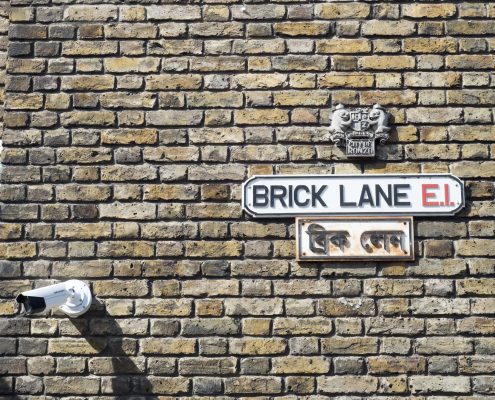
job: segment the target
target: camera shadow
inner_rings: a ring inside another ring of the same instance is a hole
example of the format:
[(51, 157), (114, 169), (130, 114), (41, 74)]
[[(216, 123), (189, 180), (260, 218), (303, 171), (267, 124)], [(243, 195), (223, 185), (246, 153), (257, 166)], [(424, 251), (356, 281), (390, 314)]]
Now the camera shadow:
[[(95, 355), (89, 360), (88, 366), (89, 374), (101, 376), (101, 395), (107, 395), (118, 396), (118, 398), (147, 399), (158, 399), (158, 396), (154, 395), (152, 382), (147, 377), (148, 373), (146, 362), (146, 357), (138, 355), (138, 332), (131, 332), (132, 324), (128, 327), (123, 328), (118, 319), (108, 313), (104, 304), (101, 300), (94, 298), (90, 312), (76, 319), (68, 319), (72, 325), (95, 351)], [(143, 333), (143, 338), (148, 333)]]

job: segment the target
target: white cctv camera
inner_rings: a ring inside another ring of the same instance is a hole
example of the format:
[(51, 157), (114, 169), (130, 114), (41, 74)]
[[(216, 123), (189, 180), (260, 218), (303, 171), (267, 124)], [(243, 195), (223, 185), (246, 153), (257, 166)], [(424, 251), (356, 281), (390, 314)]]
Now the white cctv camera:
[(87, 311), (90, 307), (92, 300), (91, 292), (89, 286), (84, 282), (77, 280), (68, 280), (68, 281), (24, 292), (20, 294), (16, 297), (16, 301), (23, 306), (25, 315), (29, 315), (41, 312), (58, 306), (64, 313), (71, 317), (78, 317)]

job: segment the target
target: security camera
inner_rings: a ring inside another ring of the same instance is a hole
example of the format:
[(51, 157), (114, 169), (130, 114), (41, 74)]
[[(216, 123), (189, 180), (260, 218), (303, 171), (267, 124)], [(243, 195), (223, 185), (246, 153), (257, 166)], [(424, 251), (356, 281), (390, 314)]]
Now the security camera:
[(90, 307), (92, 300), (91, 292), (89, 286), (84, 282), (77, 280), (68, 280), (68, 281), (24, 292), (18, 295), (16, 298), (17, 303), (22, 304), (25, 316), (41, 312), (58, 306), (64, 313), (71, 317), (78, 317), (87, 311)]

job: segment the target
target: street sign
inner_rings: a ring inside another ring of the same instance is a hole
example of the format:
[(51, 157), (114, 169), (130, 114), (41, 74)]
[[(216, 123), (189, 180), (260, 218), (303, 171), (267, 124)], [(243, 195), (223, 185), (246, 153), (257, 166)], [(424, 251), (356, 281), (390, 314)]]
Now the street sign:
[(414, 260), (414, 242), (412, 217), (313, 217), (309, 218), (296, 218), (296, 225), (297, 261), (319, 261), (336, 260), (347, 261), (359, 259), (364, 260)]
[(388, 175), (278, 175), (254, 176), (243, 184), (243, 209), (255, 217), (273, 217), (359, 215), (383, 215), (432, 216), (453, 215), (464, 207), (464, 187), (462, 181), (450, 174), (412, 174)]

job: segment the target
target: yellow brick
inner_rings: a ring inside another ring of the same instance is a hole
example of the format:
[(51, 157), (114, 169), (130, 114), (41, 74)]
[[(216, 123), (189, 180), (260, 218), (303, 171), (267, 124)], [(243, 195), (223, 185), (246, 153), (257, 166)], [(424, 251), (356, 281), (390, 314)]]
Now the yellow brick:
[(446, 57), (446, 64), (447, 68), (454, 69), (464, 69), (468, 70), (475, 69), (492, 69), (495, 62), (495, 55), (476, 54), (471, 55), (450, 55)]
[(141, 341), (141, 350), (143, 354), (181, 355), (191, 354), (195, 354), (195, 347), (196, 341), (195, 339), (173, 338), (146, 338)]
[(259, 74), (241, 74), (233, 75), (231, 84), (233, 88), (242, 87), (240, 88), (253, 89), (272, 88), (283, 87), (287, 82), (287, 74), (271, 73), (261, 73)]
[(318, 53), (329, 54), (343, 54), (366, 53), (371, 51), (371, 42), (367, 39), (323, 39), (316, 41), (316, 49)]
[(410, 21), (404, 20), (393, 21), (387, 20), (371, 20), (363, 23), (362, 28), (362, 32), (364, 36), (405, 36), (412, 35), (416, 31), (415, 23)]
[(276, 357), (272, 359), (272, 370), (274, 374), (325, 374), (329, 372), (330, 365), (329, 360), (324, 357), (318, 356), (309, 357), (299, 356), (287, 356), (285, 357)]
[(245, 335), (260, 336), (264, 336), (269, 335), (270, 331), (270, 327), (271, 321), (270, 319), (256, 318), (243, 318), (243, 334)]
[(145, 185), (143, 190), (144, 194), (144, 200), (192, 200), (196, 198), (199, 192), (199, 188), (197, 185), (171, 184), (156, 184), (154, 185)]
[(274, 93), (274, 106), (290, 106), (321, 105), (327, 105), (329, 98), (329, 92), (325, 91), (279, 91)]
[(17, 239), (21, 237), (22, 233), (22, 225), (18, 224), (4, 223), (0, 223), (0, 238), (1, 240), (10, 239)]
[(315, 9), (315, 13), (316, 17), (324, 19), (350, 19), (365, 18), (369, 16), (370, 12), (370, 5), (365, 3), (355, 2), (348, 2), (344, 3), (341, 2), (337, 3), (328, 3), (316, 4)]
[(135, 58), (121, 57), (119, 58), (106, 58), (104, 61), (104, 65), (107, 72), (119, 73), (128, 72), (148, 73), (157, 72), (159, 67), (160, 59), (158, 58), (147, 57), (145, 58)]
[(361, 104), (366, 105), (380, 104), (383, 105), (394, 105), (398, 106), (403, 105), (411, 105), (416, 103), (416, 93), (410, 90), (386, 91), (378, 91), (368, 91), (360, 93)]
[(242, 246), (240, 242), (232, 241), (225, 242), (207, 241), (191, 241), (186, 243), (186, 255), (190, 257), (205, 257), (209, 258), (228, 257), (235, 257), (241, 255)]
[(150, 75), (146, 77), (146, 90), (168, 90), (191, 89), (197, 89), (201, 87), (202, 81), (202, 76), (195, 74), (162, 74), (158, 75)]
[(234, 119), (237, 124), (246, 125), (260, 125), (271, 124), (278, 125), (287, 124), (289, 121), (289, 115), (287, 110), (277, 109), (244, 109), (239, 111), (235, 110)]
[(415, 58), (410, 56), (366, 56), (359, 59), (360, 67), (363, 69), (391, 70), (395, 70), (410, 69), (414, 68), (415, 64)]
[(243, 103), (243, 97), (242, 93), (233, 91), (229, 92), (214, 92), (200, 91), (202, 92), (190, 93), (186, 93), (187, 103), (189, 107), (214, 107), (237, 108), (242, 107)]
[(50, 339), (48, 346), (48, 352), (51, 354), (60, 354), (83, 355), (92, 355), (101, 353), (107, 346), (106, 339), (102, 338), (86, 338), (82, 339), (74, 338), (75, 339), (67, 338), (58, 338), (56, 339)]
[(329, 29), (329, 22), (320, 22), (314, 21), (312, 22), (292, 22), (276, 23), (273, 25), (275, 33), (290, 36), (319, 36), (327, 34)]
[(456, 8), (455, 4), (446, 3), (442, 4), (437, 4), (433, 3), (429, 4), (424, 4), (417, 3), (413, 4), (406, 4), (402, 5), (402, 10), (403, 16), (407, 17), (416, 18), (446, 18), (454, 16), (456, 12)]
[(372, 74), (358, 73), (350, 73), (333, 72), (324, 74), (319, 77), (319, 86), (322, 87), (336, 88), (340, 87), (363, 88), (372, 87), (374, 82), (374, 78)]
[(101, 133), (101, 140), (102, 144), (119, 144), (123, 145), (134, 144), (155, 144), (157, 140), (157, 130), (148, 128), (143, 129), (126, 129), (110, 130), (106, 130)]
[(231, 339), (229, 340), (231, 354), (238, 355), (273, 355), (282, 354), (286, 351), (287, 344), (284, 339), (276, 338), (243, 338), (241, 339)]
[(0, 243), (0, 258), (9, 259), (18, 259), (31, 258), (36, 255), (36, 244), (31, 242), (10, 242), (8, 243)]
[(432, 38), (408, 38), (404, 39), (404, 52), (409, 53), (455, 53), (457, 48), (457, 41), (452, 38), (443, 38), (436, 37)]

